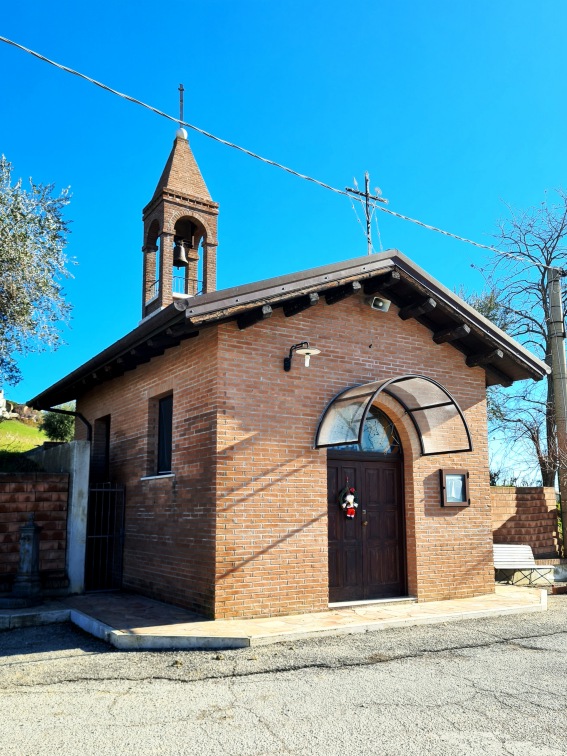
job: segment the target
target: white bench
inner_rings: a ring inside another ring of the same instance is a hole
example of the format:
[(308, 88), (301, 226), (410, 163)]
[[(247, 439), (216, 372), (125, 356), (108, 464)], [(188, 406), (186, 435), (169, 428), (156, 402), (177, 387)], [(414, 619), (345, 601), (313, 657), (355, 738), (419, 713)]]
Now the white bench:
[(493, 544), (494, 565), (496, 581), (516, 585), (551, 586), (554, 582), (554, 565), (537, 565), (535, 561), (531, 547), (526, 544)]

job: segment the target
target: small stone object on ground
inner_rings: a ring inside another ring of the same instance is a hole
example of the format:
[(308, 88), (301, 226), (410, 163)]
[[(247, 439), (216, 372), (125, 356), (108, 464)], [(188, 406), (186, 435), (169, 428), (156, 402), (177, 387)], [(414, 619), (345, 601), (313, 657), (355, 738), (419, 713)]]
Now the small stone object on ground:
[(390, 661), (393, 657), (378, 653), (373, 653), (368, 657), (367, 661), (370, 663), (378, 663), (388, 661)]

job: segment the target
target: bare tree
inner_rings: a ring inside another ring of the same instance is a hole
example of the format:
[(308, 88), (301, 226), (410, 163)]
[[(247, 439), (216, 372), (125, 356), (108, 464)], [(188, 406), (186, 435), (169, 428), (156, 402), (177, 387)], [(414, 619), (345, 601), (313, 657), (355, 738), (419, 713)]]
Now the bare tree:
[[(547, 197), (539, 206), (523, 211), (510, 210), (510, 218), (499, 223), (498, 246), (503, 252), (494, 256), (483, 269), (488, 285), (487, 293), (468, 299), (474, 306), (547, 363), (551, 364), (550, 336), (549, 332), (550, 310), (548, 298), (548, 281), (551, 268), (567, 269), (567, 192), (559, 189), (551, 202)], [(522, 456), (534, 471), (538, 471), (544, 486), (554, 486), (559, 465), (552, 379), (549, 375), (538, 384), (523, 382), (508, 389), (497, 388), (492, 390), (489, 397), (489, 423), (492, 435), (501, 437), (505, 443), (514, 445), (514, 457)]]

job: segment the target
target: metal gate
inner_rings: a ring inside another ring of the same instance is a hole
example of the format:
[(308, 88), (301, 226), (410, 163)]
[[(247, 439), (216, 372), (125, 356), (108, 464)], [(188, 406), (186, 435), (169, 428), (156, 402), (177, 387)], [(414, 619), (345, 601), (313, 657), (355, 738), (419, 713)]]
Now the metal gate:
[(86, 553), (85, 562), (85, 590), (96, 591), (116, 589), (121, 587), (122, 579), (123, 544), (124, 536), (124, 512), (125, 506), (124, 487), (109, 483), (98, 483), (89, 489), (89, 499), (87, 515)]

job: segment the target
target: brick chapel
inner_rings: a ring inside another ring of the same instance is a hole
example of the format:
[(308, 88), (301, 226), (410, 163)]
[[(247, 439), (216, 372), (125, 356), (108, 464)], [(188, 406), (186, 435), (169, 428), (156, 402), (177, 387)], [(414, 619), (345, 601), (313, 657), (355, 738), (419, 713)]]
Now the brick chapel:
[[(73, 399), (85, 423), (77, 422), (77, 438), (91, 437), (91, 486), (122, 486), (124, 511), (89, 510), (86, 525), (86, 588), (119, 587), (219, 618), (258, 617), (326, 610), (331, 605), (409, 597), (424, 601), (488, 594), (494, 590), (485, 387), (544, 377), (547, 366), (396, 249), (216, 292), (217, 204), (212, 200), (183, 129), (179, 130), (158, 185), (143, 213), (142, 321), (134, 330), (29, 402), (42, 410)], [(105, 548), (89, 546), (89, 536), (113, 522)]]

